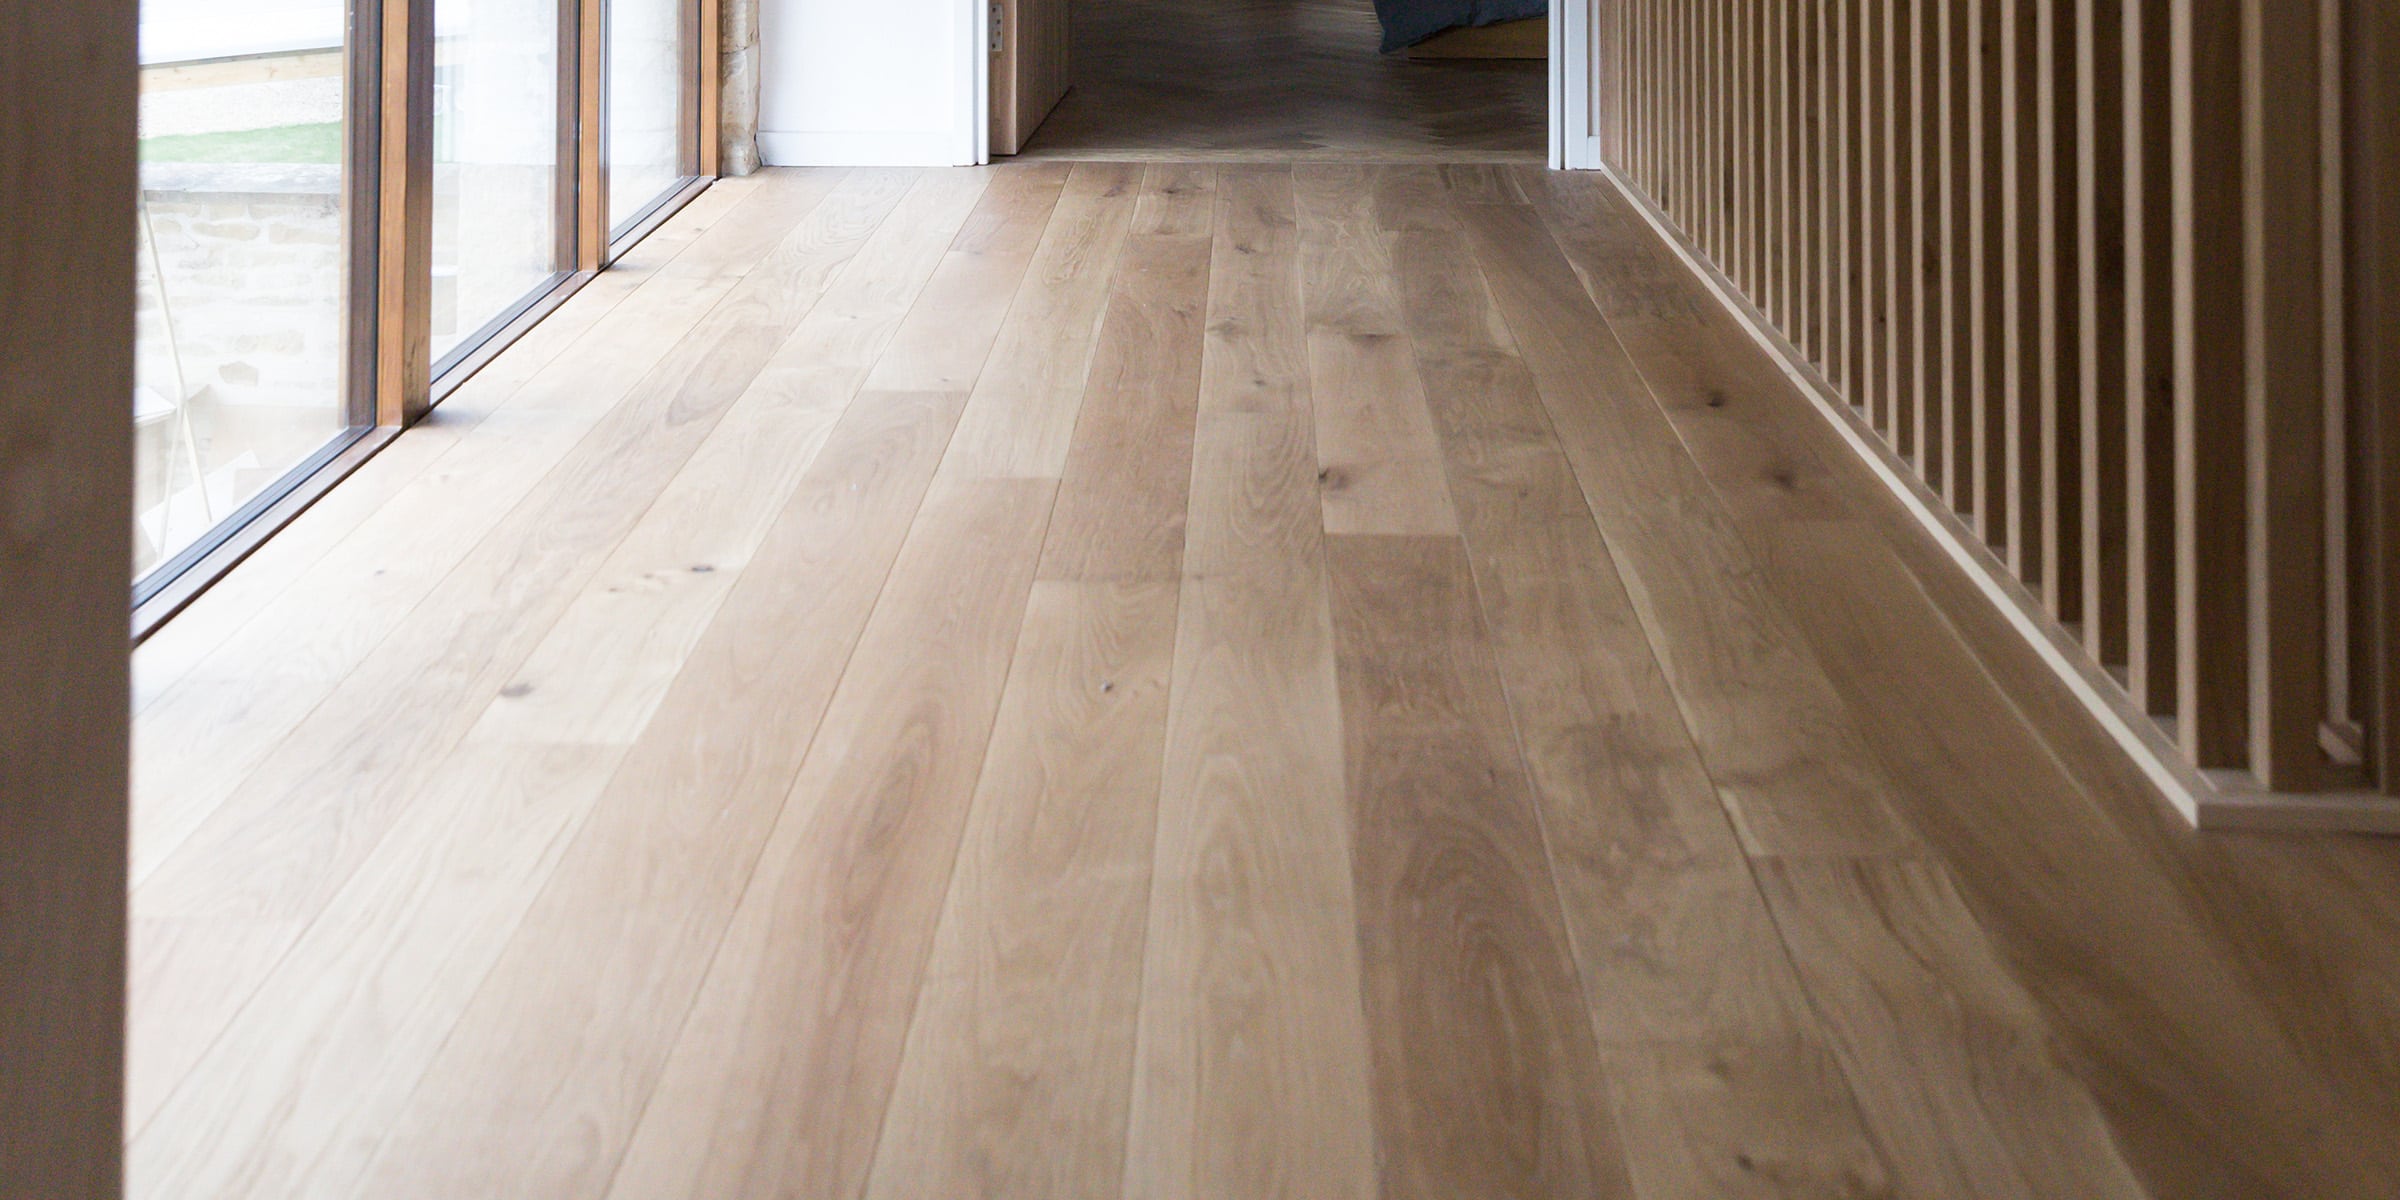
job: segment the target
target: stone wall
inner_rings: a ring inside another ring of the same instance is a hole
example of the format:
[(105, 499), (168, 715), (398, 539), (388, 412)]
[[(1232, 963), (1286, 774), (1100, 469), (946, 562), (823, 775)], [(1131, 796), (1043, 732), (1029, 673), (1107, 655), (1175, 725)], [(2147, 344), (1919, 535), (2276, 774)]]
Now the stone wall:
[(720, 11), (720, 171), (727, 176), (744, 176), (757, 171), (761, 164), (758, 143), (760, 85), (759, 0), (722, 0)]
[(156, 269), (147, 253), (138, 265), (137, 311), (141, 335), (140, 380), (163, 396), (173, 396), (174, 367), (164, 337), (170, 316), (187, 396), (218, 405), (264, 405), (330, 408), (339, 404), (342, 374), (344, 258), (340, 171), (331, 166), (152, 164), (143, 169), (143, 196), (148, 228), (156, 248)]

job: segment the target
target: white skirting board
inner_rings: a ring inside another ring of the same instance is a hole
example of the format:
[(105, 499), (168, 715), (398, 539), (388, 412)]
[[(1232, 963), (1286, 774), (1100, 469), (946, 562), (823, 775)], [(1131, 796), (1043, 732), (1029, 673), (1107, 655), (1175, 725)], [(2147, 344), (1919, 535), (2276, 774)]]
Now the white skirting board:
[(2062, 681), (2161, 794), (2184, 818), (2200, 829), (2317, 830), (2400, 835), (2400, 799), (2369, 793), (2280, 794), (2260, 790), (2247, 772), (2200, 771), (2189, 764), (2154, 721), (2134, 710), (2128, 698), (1992, 555), (1864, 422), (1716, 268), (1689, 245), (1672, 223), (1611, 166), (1596, 161), (1595, 165), (1782, 370)]
[(762, 159), (768, 166), (945, 166), (976, 165), (971, 155), (962, 159), (962, 138), (956, 132), (798, 132), (763, 130), (757, 135)]

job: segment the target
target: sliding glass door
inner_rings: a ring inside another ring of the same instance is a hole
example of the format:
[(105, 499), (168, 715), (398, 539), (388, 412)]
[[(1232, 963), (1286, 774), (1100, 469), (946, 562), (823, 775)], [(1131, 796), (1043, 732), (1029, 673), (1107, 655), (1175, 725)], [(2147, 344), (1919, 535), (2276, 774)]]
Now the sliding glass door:
[(562, 118), (562, 100), (573, 80), (561, 77), (563, 21), (560, 0), (435, 0), (432, 350), (437, 370), (474, 348), (559, 282), (573, 260), (572, 225), (560, 203), (572, 191), (565, 165), (572, 160), (571, 122)]
[(685, 65), (690, 53), (694, 7), (682, 0), (606, 0), (606, 90), (608, 223), (612, 239), (624, 237), (696, 172), (693, 159), (696, 98), (693, 74)]
[(137, 377), (131, 397), (138, 443), (135, 542), (136, 602), (140, 603), (372, 423), (370, 336), (354, 320), (373, 293), (373, 56), (362, 53), (347, 0), (145, 0), (141, 10), (141, 181), (137, 204)]

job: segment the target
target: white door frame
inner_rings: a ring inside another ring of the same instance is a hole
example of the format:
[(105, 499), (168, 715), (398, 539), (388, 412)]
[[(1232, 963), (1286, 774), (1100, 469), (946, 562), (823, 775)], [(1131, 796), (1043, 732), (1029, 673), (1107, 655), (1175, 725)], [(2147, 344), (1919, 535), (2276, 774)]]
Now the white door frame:
[[(1549, 29), (1548, 162), (1552, 169), (1598, 169), (1601, 164), (1598, 138), (1591, 122), (1597, 85), (1592, 31), (1598, 0), (1553, 0)], [(965, 60), (963, 74), (971, 81), (964, 97), (960, 123), (964, 138), (957, 161), (966, 166), (990, 163), (990, 40), (995, 29), (992, 0), (960, 0), (958, 45)]]

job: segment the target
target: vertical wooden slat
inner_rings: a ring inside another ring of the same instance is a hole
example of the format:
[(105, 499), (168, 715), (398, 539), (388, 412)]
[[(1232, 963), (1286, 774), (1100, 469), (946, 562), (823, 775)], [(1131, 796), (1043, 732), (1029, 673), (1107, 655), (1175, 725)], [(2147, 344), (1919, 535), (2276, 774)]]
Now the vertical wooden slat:
[(2004, 150), (2001, 81), (2002, 13), (2017, 0), (1980, 0), (1978, 27), (1973, 35), (1973, 140), (1969, 216), (1974, 242), (1969, 262), (1971, 302), (1975, 307), (1972, 381), (1969, 398), (1972, 423), (1970, 474), (1973, 484), (1973, 525), (1986, 544), (2005, 549), (2007, 527), (2004, 499), (2002, 430), (2005, 339), (2001, 274), (2005, 229), (2002, 204)]
[(2315, 791), (2324, 772), (2319, 739), (2327, 694), (2323, 556), (2325, 551), (2325, 384), (2322, 254), (2320, 30), (2317, 4), (2243, 0), (2242, 20), (2245, 294), (2243, 359), (2246, 375), (2242, 442), (2246, 451), (2249, 766), (2258, 783), (2272, 790)]
[(2175, 390), (2172, 194), (2172, 73), (2170, 0), (2124, 0), (2125, 123), (2126, 315), (2127, 459), (2128, 689), (2138, 709), (2157, 716), (2172, 713), (2178, 696), (2176, 637), (2173, 422)]
[(2244, 244), (2242, 126), (2242, 0), (2174, 0), (2171, 19), (2175, 348), (2176, 581), (2179, 735), (2186, 754), (2204, 768), (2242, 767), (2246, 751), (2248, 627), (2243, 489), (2228, 484), (2244, 475), (2245, 341), (2244, 274), (2237, 249)]
[(2039, 217), (2038, 310), (2040, 321), (2038, 394), (2039, 398), (2042, 594), (2051, 613), (2062, 621), (2080, 623), (2082, 591), (2080, 451), (2081, 439), (2081, 316), (2079, 182), (2076, 170), (2078, 50), (2075, 0), (2040, 0), (2036, 34), (2039, 45)]
[(2075, 0), (2075, 186), (2077, 190), (2078, 324), (2081, 527), (2081, 619), (2086, 650), (2104, 666), (2125, 665), (2127, 532), (2125, 421), (2127, 399), (2125, 369), (2124, 121), (2118, 108), (2127, 102), (2122, 68), (2123, 0)]
[(1972, 85), (1975, 60), (1971, 43), (1979, 21), (1978, 0), (1941, 0), (1941, 86), (1942, 234), (1941, 290), (1944, 297), (1942, 411), (1938, 436), (1943, 444), (1942, 496), (1953, 511), (1972, 517), (1973, 501), (1970, 404), (1973, 382), (1973, 346), (1979, 310), (1972, 299), (1972, 161), (1977, 149), (1972, 133), (1976, 98)]
[(1939, 21), (1943, 0), (1910, 0), (1910, 110), (1918, 115), (1910, 130), (1912, 235), (1910, 269), (1916, 301), (1913, 335), (1915, 366), (1909, 381), (1913, 395), (1910, 439), (1919, 473), (1929, 486), (1940, 489), (1947, 465), (1940, 438), (1939, 405), (1942, 372), (1941, 331), (1947, 318), (1940, 279), (1943, 244), (1940, 224), (1944, 171), (1941, 150), (1946, 111), (1942, 101)]
[(1698, 212), (1705, 232), (1704, 243), (1711, 259), (1722, 262), (1725, 256), (1723, 232), (1724, 160), (1720, 119), (1724, 91), (1720, 77), (1720, 60), (1717, 53), (1717, 22), (1719, 15), (1717, 0), (1692, 0), (1695, 43), (1695, 109), (1702, 163)]
[(1831, 125), (1834, 271), (1831, 307), (1834, 317), (1832, 376), (1838, 389), (1855, 402), (1857, 387), (1855, 349), (1856, 320), (1854, 306), (1857, 276), (1855, 128), (1852, 70), (1855, 51), (1854, 19), (1859, 0), (1827, 0), (1832, 11), (1828, 45), (1831, 68), (1826, 119)]
[(1725, 78), (1722, 48), (1723, 0), (1699, 0), (1702, 120), (1704, 133), (1704, 159), (1707, 171), (1704, 211), (1711, 257), (1720, 262), (1729, 262), (1727, 230), (1727, 154), (1724, 122), (1728, 90)]
[(2038, 587), (2046, 570), (2039, 556), (2039, 399), (2035, 394), (2040, 374), (2037, 266), (2040, 253), (2036, 190), (2038, 185), (2036, 0), (2014, 0), (2001, 6), (2000, 97), (2001, 180), (2000, 383), (2003, 413), (2000, 432), (2002, 485), (2008, 516), (2003, 536), (2007, 561), (2019, 579)]
[(1735, 149), (1736, 185), (1735, 249), (1745, 293), (1754, 297), (1761, 294), (1763, 282), (1759, 268), (1756, 169), (1759, 148), (1755, 112), (1762, 93), (1756, 76), (1752, 31), (1760, 7), (1755, 0), (1742, 0), (1731, 9), (1733, 31), (1730, 41), (1734, 78), (1733, 93), (1735, 131), (1732, 141)]
[(1767, 110), (1766, 137), (1767, 195), (1769, 213), (1767, 251), (1770, 262), (1771, 313), (1779, 328), (1788, 333), (1798, 328), (1794, 308), (1794, 249), (1798, 235), (1793, 222), (1796, 196), (1792, 171), (1792, 144), (1787, 43), (1791, 0), (1769, 0), (1762, 50), (1765, 59)]
[(1794, 304), (1797, 310), (1793, 340), (1807, 360), (1822, 364), (1821, 243), (1823, 197), (1817, 170), (1818, 144), (1815, 43), (1819, 6), (1809, 0), (1793, 0), (1786, 54), (1790, 65), (1793, 149), (1798, 166), (1795, 184), (1796, 203)]
[(1773, 149), (1772, 127), (1773, 115), (1772, 62), (1769, 42), (1773, 0), (1759, 0), (1743, 7), (1749, 15), (1748, 48), (1749, 75), (1753, 101), (1749, 113), (1751, 216), (1753, 225), (1752, 248), (1758, 297), (1771, 296), (1775, 287), (1776, 242), (1771, 168)]
[(1698, 7), (1688, 0), (1674, 3), (1676, 45), (1672, 53), (1678, 82), (1676, 101), (1677, 137), (1673, 145), (1682, 174), (1677, 198), (1683, 229), (1697, 237), (1699, 230), (1699, 194), (1705, 165), (1696, 116), (1700, 106), (1698, 65)]
[(1885, 258), (1887, 178), (1886, 142), (1881, 129), (1891, 116), (1886, 83), (1886, 11), (1891, 0), (1858, 0), (1853, 14), (1854, 44), (1851, 110), (1855, 149), (1853, 168), (1856, 175), (1853, 224), (1858, 245), (1854, 308), (1858, 316), (1854, 345), (1857, 400), (1867, 414), (1871, 426), (1889, 438), (1889, 401), (1883, 343), (1890, 312), (1884, 265)]
[(1836, 0), (1818, 0), (1808, 33), (1810, 62), (1810, 107), (1814, 258), (1812, 282), (1816, 365), (1829, 379), (1837, 376), (1836, 348), (1839, 328), (1837, 277), (1840, 269), (1839, 243), (1836, 236), (1838, 163), (1833, 153), (1836, 120), (1832, 106), (1831, 11)]
[(1924, 189), (1917, 175), (1919, 133), (1923, 126), (1924, 110), (1914, 82), (1918, 49), (1914, 34), (1917, 0), (1887, 0), (1885, 11), (1884, 94), (1886, 101), (1883, 129), (1885, 140), (1885, 290), (1888, 308), (1885, 369), (1889, 397), (1885, 431), (1896, 452), (1906, 459), (1914, 455), (1917, 347), (1922, 309), (1915, 286), (1920, 272), (1918, 227)]

